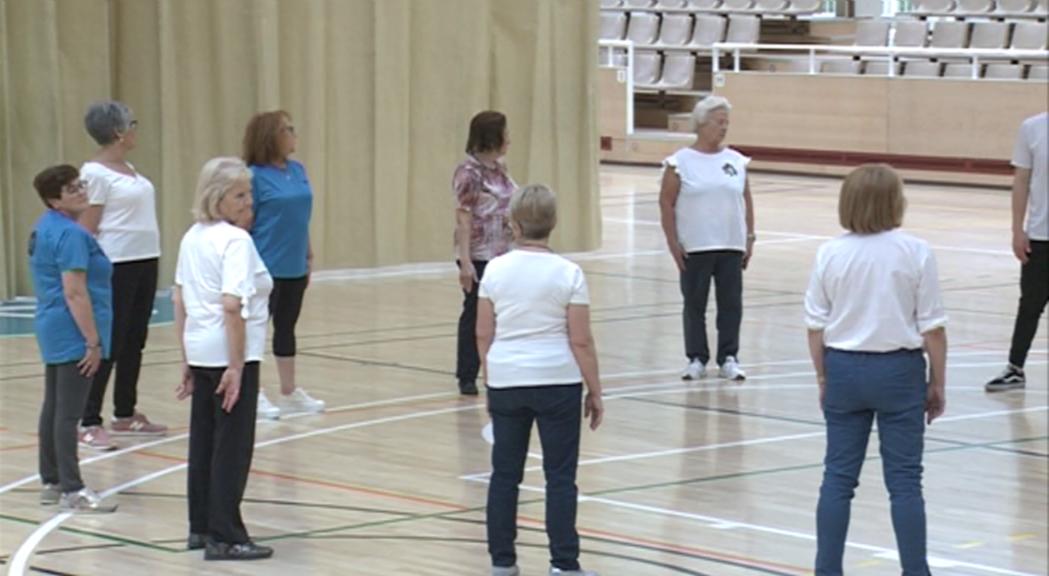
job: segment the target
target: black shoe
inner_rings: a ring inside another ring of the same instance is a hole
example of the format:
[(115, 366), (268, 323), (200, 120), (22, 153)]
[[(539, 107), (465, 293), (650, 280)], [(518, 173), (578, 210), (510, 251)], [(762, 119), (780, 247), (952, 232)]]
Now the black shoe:
[(190, 533), (186, 546), (188, 550), (197, 550), (205, 548), (207, 540), (207, 535), (199, 533)]
[(476, 396), (479, 394), (478, 389), (474, 381), (467, 381), (459, 380), (459, 388), (461, 395), (472, 396)]
[(205, 551), (204, 559), (210, 561), (233, 560), (254, 560), (267, 559), (273, 555), (273, 549), (269, 547), (257, 545), (251, 542), (233, 544), (225, 543), (215, 543), (207, 542)]
[(990, 392), (995, 392), (1016, 389), (1021, 389), (1025, 387), (1026, 383), (1024, 371), (1010, 364), (1000, 375), (985, 384), (985, 391)]

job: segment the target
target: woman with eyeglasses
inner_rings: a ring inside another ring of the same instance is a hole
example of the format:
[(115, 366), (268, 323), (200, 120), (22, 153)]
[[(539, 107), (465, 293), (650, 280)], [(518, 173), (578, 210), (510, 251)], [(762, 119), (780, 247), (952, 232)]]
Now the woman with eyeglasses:
[(275, 420), (283, 413), (309, 412), (318, 413), (324, 410), (325, 402), (314, 398), (297, 385), (295, 362), (297, 348), (295, 330), (311, 275), (313, 256), (309, 233), (313, 194), (304, 166), (290, 157), (296, 150), (297, 138), (290, 114), (282, 110), (257, 113), (247, 124), (243, 141), (243, 159), (252, 172), (252, 191), (255, 211), (250, 233), (261, 256), (274, 280), (274, 285), (269, 302), (269, 311), (273, 324), (272, 350), (276, 360), (281, 390), (276, 402), (271, 402), (261, 389), (258, 395), (258, 416)]
[[(149, 421), (145, 414), (136, 411), (139, 374), (156, 292), (160, 251), (160, 237), (155, 208), (155, 189), (151, 181), (136, 170), (126, 157), (137, 144), (137, 123), (129, 107), (117, 100), (94, 103), (87, 110), (84, 121), (87, 132), (100, 145), (95, 155), (81, 167), (81, 177), (86, 181), (89, 205), (80, 217), (81, 224), (96, 237), (106, 255), (113, 264), (112, 303), (114, 319), (112, 360), (103, 361), (93, 380), (81, 423), (80, 443), (84, 446), (100, 450), (114, 450), (109, 435), (154, 436), (166, 434), (167, 426)], [(113, 415), (108, 434), (101, 415), (107, 384), (115, 364)]]
[(60, 165), (45, 169), (34, 178), (33, 185), (47, 209), (34, 226), (29, 245), (29, 262), (36, 298), (35, 331), (45, 370), (45, 395), (39, 422), (39, 469), (43, 487), (40, 497), (41, 505), (59, 504), (64, 512), (113, 512), (117, 506), (103, 503), (97, 494), (85, 486), (80, 474), (77, 451), (77, 427), (94, 377), (111, 352), (112, 311), (110, 294), (112, 266), (99, 244), (77, 221), (89, 206), (84, 184), (74, 166)]

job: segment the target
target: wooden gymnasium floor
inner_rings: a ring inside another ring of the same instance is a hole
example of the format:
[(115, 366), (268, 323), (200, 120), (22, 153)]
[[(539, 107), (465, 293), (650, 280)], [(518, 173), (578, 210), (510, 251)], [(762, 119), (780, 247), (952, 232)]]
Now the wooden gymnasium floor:
[[(85, 479), (99, 490), (117, 494), (121, 509), (114, 516), (65, 518), (37, 505), (36, 484), (17, 482), (36, 472), (35, 432), (42, 378), (32, 338), (4, 339), (0, 356), (0, 555), (13, 569), (30, 550), (29, 570), (52, 574), (487, 575), (484, 515), (489, 446), (481, 435), (487, 420), (482, 399), (461, 399), (455, 392), (453, 364), (459, 296), (450, 264), (321, 276), (310, 289), (300, 327), (300, 383), (330, 404), (327, 414), (258, 423), (258, 442), (244, 512), (252, 536), (277, 550), (272, 561), (212, 564), (182, 549), (187, 530), (184, 494), (188, 405), (173, 400), (177, 357), (170, 326), (152, 329), (140, 389), (142, 411), (174, 428), (167, 439), (127, 443), (123, 451), (103, 455), (82, 453)], [(759, 242), (745, 285), (741, 359), (751, 376), (744, 385), (711, 379), (687, 385), (676, 377), (683, 365), (678, 283), (658, 225), (656, 168), (603, 167), (604, 247), (578, 257), (588, 276), (607, 401), (607, 424), (596, 433), (584, 432), (579, 479), (582, 497), (579, 515), (585, 566), (609, 576), (811, 574), (815, 508), (825, 436), (805, 344), (801, 300), (815, 250), (822, 240), (836, 233), (837, 180), (754, 173)], [(1009, 195), (1003, 190), (910, 185), (906, 227), (934, 244), (951, 321), (948, 414), (928, 430), (925, 480), (931, 553), (937, 575), (1022, 575), (1047, 574), (1047, 326), (1043, 322), (1030, 359), (1028, 390), (987, 396), (980, 385), (1003, 367), (1018, 296), (1018, 266), (1008, 251)], [(846, 565), (850, 576), (899, 574), (875, 437), (853, 510)], [(523, 575), (547, 573), (539, 454), (534, 455), (523, 487), (519, 539)], [(274, 391), (275, 371), (267, 364), (263, 383)]]

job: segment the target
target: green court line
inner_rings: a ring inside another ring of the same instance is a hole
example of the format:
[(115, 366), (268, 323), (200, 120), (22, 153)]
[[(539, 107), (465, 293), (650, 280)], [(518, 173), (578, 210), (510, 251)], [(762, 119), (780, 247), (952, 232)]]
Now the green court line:
[[(58, 531), (84, 536), (92, 537), (107, 541), (158, 551), (173, 553), (179, 553), (184, 551), (180, 549), (174, 549), (147, 542), (140, 541), (109, 534), (100, 533), (71, 527), (62, 526), (58, 528)], [(36, 526), (40, 524), (38, 521), (6, 514), (0, 513), (0, 519)]]

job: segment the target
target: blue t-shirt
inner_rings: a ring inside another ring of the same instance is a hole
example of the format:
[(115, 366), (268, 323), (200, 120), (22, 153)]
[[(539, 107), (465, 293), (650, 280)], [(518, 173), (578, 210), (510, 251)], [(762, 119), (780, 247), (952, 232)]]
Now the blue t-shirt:
[(307, 257), (309, 249), (309, 225), (312, 209), (312, 192), (303, 164), (290, 159), (284, 169), (271, 165), (251, 165), (252, 180), (254, 219), (251, 235), (258, 251), (272, 277), (282, 279), (301, 278), (307, 274)]
[(48, 210), (36, 223), (29, 242), (29, 260), (37, 302), (35, 318), (35, 331), (44, 364), (61, 364), (80, 360), (85, 356), (87, 343), (76, 324), (65, 299), (62, 282), (62, 273), (73, 271), (86, 272), (87, 287), (97, 331), (101, 341), (103, 358), (109, 358), (112, 326), (112, 306), (111, 285), (112, 265), (93, 236), (73, 219), (56, 210)]

